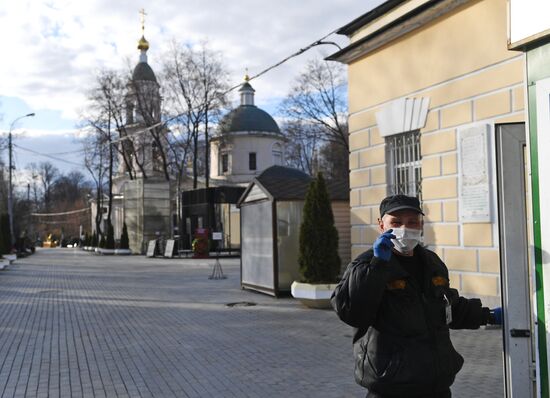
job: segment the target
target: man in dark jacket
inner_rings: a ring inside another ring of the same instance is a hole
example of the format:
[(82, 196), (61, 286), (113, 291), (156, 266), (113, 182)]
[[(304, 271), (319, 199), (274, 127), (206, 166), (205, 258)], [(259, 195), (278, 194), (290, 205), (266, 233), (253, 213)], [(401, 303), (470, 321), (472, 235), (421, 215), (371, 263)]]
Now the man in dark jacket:
[(457, 290), (450, 288), (447, 267), (436, 254), (418, 244), (422, 240), (423, 215), (418, 198), (401, 195), (386, 197), (380, 204), (379, 230), (381, 234), (370, 249), (349, 264), (331, 299), (332, 305), (341, 320), (355, 328), (354, 338), (355, 378), (358, 383), (368, 389), (367, 398), (401, 397), (405, 398), (446, 398), (451, 396), (450, 388), (464, 361), (461, 355), (456, 352), (450, 340), (449, 329), (476, 329), (488, 323), (500, 323), (501, 315), (500, 308), (493, 310), (482, 306), (480, 300), (460, 297)]

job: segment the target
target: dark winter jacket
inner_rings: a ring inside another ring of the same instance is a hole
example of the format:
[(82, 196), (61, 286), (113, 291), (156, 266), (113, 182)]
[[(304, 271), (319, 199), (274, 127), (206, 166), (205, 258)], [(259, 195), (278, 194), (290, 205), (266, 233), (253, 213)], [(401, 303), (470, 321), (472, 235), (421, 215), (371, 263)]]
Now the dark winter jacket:
[[(332, 295), (331, 303), (341, 320), (355, 328), (354, 338), (355, 376), (357, 382), (372, 391), (387, 395), (408, 396), (434, 393), (448, 389), (463, 364), (463, 358), (455, 350), (449, 338), (449, 327), (455, 329), (476, 329), (487, 321), (488, 308), (482, 308), (480, 299), (467, 299), (459, 296), (457, 291), (449, 287), (448, 271), (445, 265), (434, 252), (418, 246), (414, 253), (420, 258), (423, 265), (423, 286), (402, 267), (394, 254), (388, 262), (373, 256), (372, 249), (364, 253), (348, 265), (347, 269)], [(447, 325), (445, 305), (450, 302), (452, 310), (452, 322)]]

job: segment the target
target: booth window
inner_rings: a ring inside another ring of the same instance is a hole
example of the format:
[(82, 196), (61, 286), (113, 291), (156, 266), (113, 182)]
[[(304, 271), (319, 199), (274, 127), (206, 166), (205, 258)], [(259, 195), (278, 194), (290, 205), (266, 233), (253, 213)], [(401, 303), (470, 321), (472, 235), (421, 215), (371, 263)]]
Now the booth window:
[(252, 152), (250, 152), (249, 155), (249, 170), (255, 170), (257, 169), (256, 160), (256, 153)]
[(420, 140), (420, 130), (416, 130), (386, 137), (386, 144), (389, 162), (388, 161), (389, 194), (403, 194), (421, 199), (421, 163)]

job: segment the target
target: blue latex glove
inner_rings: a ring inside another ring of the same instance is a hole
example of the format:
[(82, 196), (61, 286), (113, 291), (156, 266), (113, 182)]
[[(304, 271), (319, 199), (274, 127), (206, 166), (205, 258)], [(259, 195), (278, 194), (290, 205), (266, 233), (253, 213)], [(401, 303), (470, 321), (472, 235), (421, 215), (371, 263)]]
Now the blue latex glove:
[(374, 256), (379, 258), (385, 261), (389, 261), (392, 253), (392, 249), (394, 245), (391, 239), (397, 238), (392, 233), (393, 229), (389, 229), (389, 230), (381, 234), (375, 241), (373, 245)]
[(502, 310), (501, 306), (490, 310), (490, 314), (489, 323), (495, 325), (502, 325)]

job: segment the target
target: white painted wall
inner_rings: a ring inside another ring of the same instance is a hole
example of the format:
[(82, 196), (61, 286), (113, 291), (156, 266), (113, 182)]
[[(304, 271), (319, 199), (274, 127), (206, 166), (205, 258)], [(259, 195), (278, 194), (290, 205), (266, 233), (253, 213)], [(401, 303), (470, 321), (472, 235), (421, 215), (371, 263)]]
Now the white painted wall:
[[(211, 158), (210, 169), (210, 178), (213, 180), (225, 181), (233, 183), (247, 183), (267, 168), (275, 164), (273, 154), (274, 145), (279, 144), (283, 153), (283, 164), (284, 162), (284, 139), (279, 135), (262, 132), (243, 132), (224, 137), (222, 142), (219, 137), (214, 138), (210, 144), (210, 154)], [(229, 168), (227, 172), (222, 175), (219, 174), (221, 157), (220, 152), (220, 145), (222, 154), (227, 151), (229, 155)], [(249, 170), (249, 153), (256, 152), (256, 170)]]

